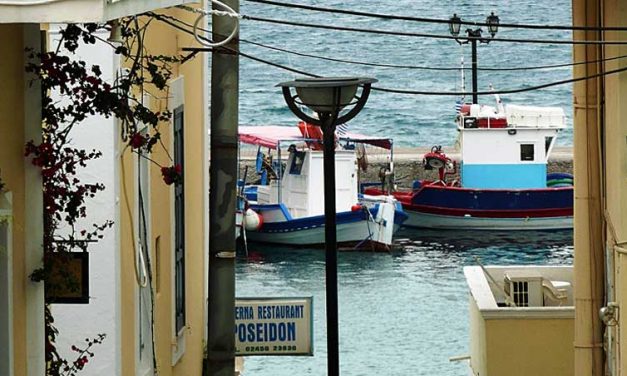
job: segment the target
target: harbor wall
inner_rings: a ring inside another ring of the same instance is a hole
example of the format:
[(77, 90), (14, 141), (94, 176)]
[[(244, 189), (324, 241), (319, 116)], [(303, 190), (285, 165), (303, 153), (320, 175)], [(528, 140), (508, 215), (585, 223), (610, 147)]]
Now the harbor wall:
[[(412, 181), (418, 179), (438, 179), (438, 174), (437, 170), (426, 171), (422, 165), (423, 155), (431, 150), (425, 146), (416, 148), (398, 148), (394, 150), (394, 163), (395, 179), (399, 188), (406, 188), (411, 187)], [(388, 152), (381, 149), (368, 148), (367, 153), (368, 165), (366, 171), (360, 171), (360, 182), (380, 182), (379, 174), (380, 170), (388, 166)], [(573, 173), (572, 147), (556, 147), (548, 161), (547, 172), (560, 172)], [(255, 181), (259, 178), (255, 172), (255, 152), (247, 150), (241, 153), (241, 157), (240, 173), (244, 172), (245, 166), (248, 166), (248, 175), (246, 180), (248, 184)], [(459, 163), (460, 158), (460, 154), (456, 152), (447, 153), (448, 156)], [(449, 147), (443, 147), (443, 151), (454, 150), (453, 146)], [(449, 179), (459, 179), (458, 175)]]

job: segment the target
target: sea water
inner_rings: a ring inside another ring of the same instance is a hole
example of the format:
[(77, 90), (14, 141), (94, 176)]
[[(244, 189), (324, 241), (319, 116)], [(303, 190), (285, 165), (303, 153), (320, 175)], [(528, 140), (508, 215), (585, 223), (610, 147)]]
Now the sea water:
[[(406, 37), (316, 29), (241, 20), (241, 39), (314, 55), (376, 63), (413, 65), (435, 67), (458, 67), (463, 55), (466, 67), (470, 67), (470, 45), (459, 46), (454, 40)], [(396, 146), (453, 145), (457, 133), (454, 122), (456, 97), (393, 94), (373, 91), (364, 110), (349, 124), (351, 130), (373, 135), (393, 136)], [(497, 1), (474, 0), (452, 1), (430, 0), (393, 0), (370, 1), (348, 0), (301, 0), (296, 3), (370, 12), (447, 19), (455, 13), (464, 20), (483, 22), (492, 11), (499, 16), (502, 23), (547, 24), (571, 25), (571, 4), (569, 0)], [(460, 91), (460, 71), (432, 71), (375, 67), (332, 62), (265, 49), (243, 41), (239, 47), (245, 53), (280, 64), (323, 76), (368, 76), (378, 78), (380, 87), (426, 91)], [(240, 71), (240, 123), (252, 125), (295, 125), (297, 120), (285, 104), (277, 83), (292, 79), (298, 75), (242, 57)], [(308, 23), (433, 34), (449, 35), (448, 25), (395, 21), (315, 12), (253, 3), (242, 0), (241, 13), (246, 15)], [(572, 45), (510, 43), (494, 41), (478, 45), (478, 66), (491, 68), (533, 66), (570, 63), (572, 59)], [(478, 72), (478, 91), (488, 91), (490, 83), (496, 90), (523, 88), (572, 78), (572, 66), (545, 70)], [(566, 111), (568, 128), (557, 142), (562, 145), (572, 145), (572, 85), (567, 84), (534, 91), (501, 96), (504, 103), (540, 106), (560, 106)], [(572, 32), (565, 31), (516, 29), (501, 27), (497, 38), (572, 40)], [(493, 96), (482, 96), (479, 103), (495, 105)], [(466, 90), (471, 91), (470, 71), (466, 72)]]
[[(338, 259), (340, 350), (341, 374), (346, 376), (377, 375), (417, 375), (460, 376), (467, 375), (468, 367), (466, 362), (450, 362), (448, 358), (469, 353), (469, 295), (462, 267), (472, 265), (555, 264), (572, 264), (572, 231), (479, 232), (412, 230), (403, 230), (395, 236), (400, 240), (393, 253), (341, 252)], [(314, 296), (314, 357), (245, 357), (245, 375), (260, 376), (326, 375), (325, 267), (323, 250), (269, 246), (250, 245), (249, 255), (238, 257), (236, 271), (236, 295), (243, 297), (293, 297)]]
[[(482, 264), (572, 264), (572, 231), (504, 233), (404, 230), (396, 237), (408, 239), (391, 254), (359, 253), (340, 253), (339, 261), (340, 360), (342, 375), (467, 375), (466, 362), (448, 362), (450, 357), (469, 353), (468, 292), (463, 273), (463, 266)], [(470, 67), (470, 46), (447, 40), (345, 32), (278, 25), (241, 20), (242, 52), (280, 64), (323, 76), (368, 76), (378, 78), (380, 87), (427, 91), (461, 91), (459, 71), (432, 71), (374, 67), (331, 62), (269, 50), (246, 42), (250, 41), (315, 55), (374, 63), (443, 67), (457, 67), (463, 55), (466, 67)], [(259, 376), (322, 375), (326, 373), (324, 254), (323, 250), (252, 245), (248, 256), (237, 260), (237, 296), (269, 297), (314, 296), (314, 357), (246, 357), (244, 374)], [(391, 94), (373, 91), (364, 109), (349, 125), (352, 131), (395, 138), (395, 146), (453, 145), (457, 133), (454, 122), (456, 97)], [(447, 19), (455, 12), (466, 21), (483, 21), (492, 10), (505, 23), (550, 24), (571, 25), (571, 4), (569, 0), (497, 1), (383, 0), (379, 1), (336, 0), (299, 0), (298, 3), (374, 12)], [(287, 107), (276, 84), (300, 76), (242, 57), (240, 69), (240, 125), (295, 125), (297, 120)], [(449, 35), (447, 25), (392, 21), (283, 8), (252, 3), (242, 0), (241, 14), (278, 19), (351, 27)], [(492, 41), (478, 46), (478, 66), (483, 67), (518, 67), (570, 63), (572, 59), (572, 45), (509, 43)], [(478, 87), (480, 91), (524, 88), (572, 78), (572, 67), (544, 70), (479, 72)], [(557, 143), (572, 145), (572, 84), (501, 96), (504, 103), (540, 106), (559, 106), (565, 109), (568, 127)], [(500, 38), (571, 40), (571, 32), (501, 28), (496, 36)], [(494, 105), (494, 96), (481, 96), (479, 103)], [(466, 91), (471, 90), (470, 71), (466, 71)]]

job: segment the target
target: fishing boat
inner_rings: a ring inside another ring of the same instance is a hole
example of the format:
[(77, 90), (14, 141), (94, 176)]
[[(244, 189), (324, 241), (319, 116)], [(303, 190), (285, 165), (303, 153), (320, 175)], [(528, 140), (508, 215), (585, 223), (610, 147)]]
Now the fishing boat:
[[(242, 178), (240, 196), (245, 200), (242, 209), (242, 235), (249, 241), (298, 246), (319, 246), (324, 244), (324, 183), (323, 157), (319, 128), (302, 123), (297, 127), (273, 126), (239, 126), (239, 143), (257, 146), (256, 171), (259, 181), (254, 184), (246, 184)], [(407, 217), (398, 201), (392, 196), (380, 195), (372, 197), (358, 193), (358, 152), (364, 143), (390, 149), (392, 144), (390, 139), (346, 133), (336, 137), (338, 145), (335, 158), (336, 174), (337, 241), (341, 249), (380, 250), (390, 250), (394, 233)], [(287, 152), (287, 158), (282, 158)]]
[[(456, 117), (461, 155), (460, 164), (448, 157), (439, 146), (435, 146), (423, 158), (424, 169), (438, 171), (438, 178), (433, 180), (415, 180), (411, 190), (398, 190), (392, 193), (402, 204), (409, 217), (404, 226), (443, 229), (520, 230), (572, 229), (573, 209), (573, 176), (566, 173), (547, 173), (547, 163), (556, 141), (558, 133), (566, 127), (565, 114), (562, 108), (509, 105), (504, 106), (496, 95), (496, 106), (463, 104)], [(381, 188), (370, 187), (364, 191), (369, 194), (381, 194)]]

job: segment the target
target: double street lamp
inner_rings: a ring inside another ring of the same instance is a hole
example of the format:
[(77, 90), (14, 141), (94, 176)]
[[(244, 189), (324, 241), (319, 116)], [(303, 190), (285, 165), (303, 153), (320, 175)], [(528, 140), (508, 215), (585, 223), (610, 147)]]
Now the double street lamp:
[(466, 44), (470, 43), (472, 48), (472, 78), (473, 104), (478, 103), (477, 88), (477, 42), (488, 44), (498, 31), (499, 23), (499, 17), (492, 12), (486, 19), (485, 24), (487, 25), (490, 38), (486, 38), (482, 37), (482, 29), (478, 28), (474, 29), (470, 28), (466, 29), (466, 37), (459, 38), (462, 22), (461, 18), (454, 14), (449, 20), (449, 30), (451, 34), (459, 44)]
[[(354, 77), (324, 77), (299, 79), (278, 84), (282, 89), (285, 101), (290, 109), (297, 117), (306, 122), (321, 127), (323, 135), (324, 195), (325, 203), (325, 260), (327, 333), (328, 375), (333, 376), (339, 375), (339, 350), (337, 268), (336, 205), (335, 172), (335, 129), (336, 125), (345, 123), (355, 117), (364, 106), (368, 98), (372, 84), (378, 80), (372, 78)], [(317, 118), (303, 112), (298, 105), (304, 105), (317, 114)], [(291, 93), (294, 87), (296, 94)], [(361, 93), (357, 92), (361, 86)], [(349, 106), (353, 106), (343, 113)]]

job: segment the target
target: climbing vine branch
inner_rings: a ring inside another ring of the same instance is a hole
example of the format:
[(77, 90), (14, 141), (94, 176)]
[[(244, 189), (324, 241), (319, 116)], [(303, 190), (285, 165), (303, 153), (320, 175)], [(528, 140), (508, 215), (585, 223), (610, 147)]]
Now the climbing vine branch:
[[(28, 61), (26, 68), (40, 83), (42, 90), (42, 142), (28, 141), (24, 154), (40, 169), (43, 183), (44, 219), (44, 267), (31, 273), (31, 280), (51, 283), (48, 257), (59, 252), (69, 252), (85, 244), (103, 238), (105, 230), (114, 224), (111, 220), (86, 226), (87, 212), (86, 202), (106, 188), (98, 181), (84, 182), (78, 173), (103, 154), (97, 149), (86, 150), (72, 143), (72, 131), (90, 117), (116, 118), (120, 126), (120, 137), (132, 151), (158, 165), (165, 183), (173, 184), (182, 178), (182, 167), (173, 164), (169, 152), (165, 150), (170, 164), (162, 165), (149, 156), (157, 145), (164, 148), (159, 127), (171, 121), (172, 113), (167, 110), (154, 110), (144, 103), (144, 92), (167, 92), (167, 86), (173, 74), (172, 66), (181, 61), (181, 57), (150, 54), (144, 43), (152, 17), (141, 16), (117, 20), (115, 27), (120, 27), (122, 42), (109, 41), (102, 36), (111, 32), (112, 24), (69, 24), (60, 30), (57, 45), (50, 51), (26, 50)], [(58, 333), (50, 309), (46, 306), (46, 347), (47, 375), (73, 375), (82, 369), (93, 355), (91, 348), (104, 340), (104, 333), (86, 341), (86, 346), (72, 346), (77, 359), (69, 361), (59, 355), (55, 343)], [(76, 56), (77, 49), (82, 45), (93, 45), (97, 43), (111, 49), (112, 54), (119, 55), (124, 67), (112, 80), (106, 80), (99, 64), (89, 64)], [(0, 179), (0, 190), (4, 187)]]

